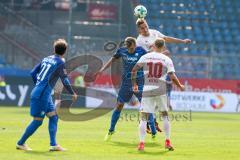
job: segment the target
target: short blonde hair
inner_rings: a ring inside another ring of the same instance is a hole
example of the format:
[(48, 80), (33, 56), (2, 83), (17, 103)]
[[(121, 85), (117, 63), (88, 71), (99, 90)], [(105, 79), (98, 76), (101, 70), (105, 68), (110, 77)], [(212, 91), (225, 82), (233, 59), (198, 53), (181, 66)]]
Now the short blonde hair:
[(160, 38), (156, 39), (154, 43), (155, 47), (159, 49), (165, 46), (165, 40), (163, 38)]
[(127, 47), (133, 46), (132, 45), (132, 44), (136, 45), (136, 38), (132, 37), (127, 37), (124, 42)]

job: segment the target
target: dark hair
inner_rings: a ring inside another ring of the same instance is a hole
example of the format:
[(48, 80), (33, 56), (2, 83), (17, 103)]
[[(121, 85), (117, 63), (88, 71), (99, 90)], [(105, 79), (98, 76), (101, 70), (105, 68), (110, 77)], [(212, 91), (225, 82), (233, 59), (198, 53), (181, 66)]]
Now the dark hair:
[(165, 40), (161, 38), (158, 38), (154, 43), (155, 46), (159, 49), (163, 47), (164, 45), (165, 47)]
[(124, 42), (125, 46), (128, 48), (132, 46), (132, 44), (136, 45), (136, 39), (133, 37), (127, 37)]
[(138, 19), (136, 22), (137, 27), (139, 27), (143, 24), (147, 22), (143, 19)]
[(66, 41), (63, 39), (59, 39), (54, 42), (54, 46), (55, 54), (60, 55), (64, 55), (67, 49), (67, 45), (68, 45)]

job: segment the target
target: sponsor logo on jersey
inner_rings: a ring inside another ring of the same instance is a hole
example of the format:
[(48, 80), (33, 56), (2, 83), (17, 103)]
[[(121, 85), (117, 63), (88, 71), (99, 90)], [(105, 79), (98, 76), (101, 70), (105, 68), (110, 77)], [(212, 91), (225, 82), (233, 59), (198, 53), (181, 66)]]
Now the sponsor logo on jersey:
[(138, 59), (138, 57), (127, 57), (127, 60), (130, 61), (137, 61)]
[(128, 61), (134, 62), (138, 61), (138, 57), (131, 57), (126, 55), (126, 56), (123, 57), (123, 60)]

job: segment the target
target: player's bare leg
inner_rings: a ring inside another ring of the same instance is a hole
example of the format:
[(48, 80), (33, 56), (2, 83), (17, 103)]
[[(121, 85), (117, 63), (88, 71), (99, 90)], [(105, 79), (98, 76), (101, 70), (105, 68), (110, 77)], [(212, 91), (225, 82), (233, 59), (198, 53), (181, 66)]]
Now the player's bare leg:
[(118, 120), (120, 116), (120, 114), (123, 108), (124, 104), (125, 103), (117, 103), (117, 105), (114, 111), (113, 112), (111, 120), (111, 125), (109, 130), (104, 139), (104, 141), (110, 141), (112, 136), (113, 135), (115, 131), (115, 127)]
[(172, 145), (171, 146), (170, 135), (170, 124), (168, 116), (168, 112), (166, 111), (162, 112), (161, 114), (163, 121), (163, 126), (165, 134), (166, 139), (165, 142), (165, 148), (171, 151), (175, 150), (174, 149)]
[(141, 112), (141, 119), (139, 125), (139, 137), (140, 141), (138, 146), (138, 150), (140, 151), (144, 151), (145, 137), (147, 132), (146, 131), (147, 125), (146, 127), (147, 123), (149, 114), (147, 113)]

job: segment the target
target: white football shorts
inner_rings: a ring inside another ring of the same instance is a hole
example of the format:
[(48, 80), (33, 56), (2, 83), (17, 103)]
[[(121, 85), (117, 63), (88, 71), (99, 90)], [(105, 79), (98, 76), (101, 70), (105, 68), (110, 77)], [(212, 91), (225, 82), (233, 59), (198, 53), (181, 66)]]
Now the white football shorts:
[(168, 111), (168, 96), (166, 95), (160, 95), (156, 96), (148, 97), (143, 97), (141, 102), (141, 106), (140, 111), (146, 113), (154, 113), (159, 112)]

